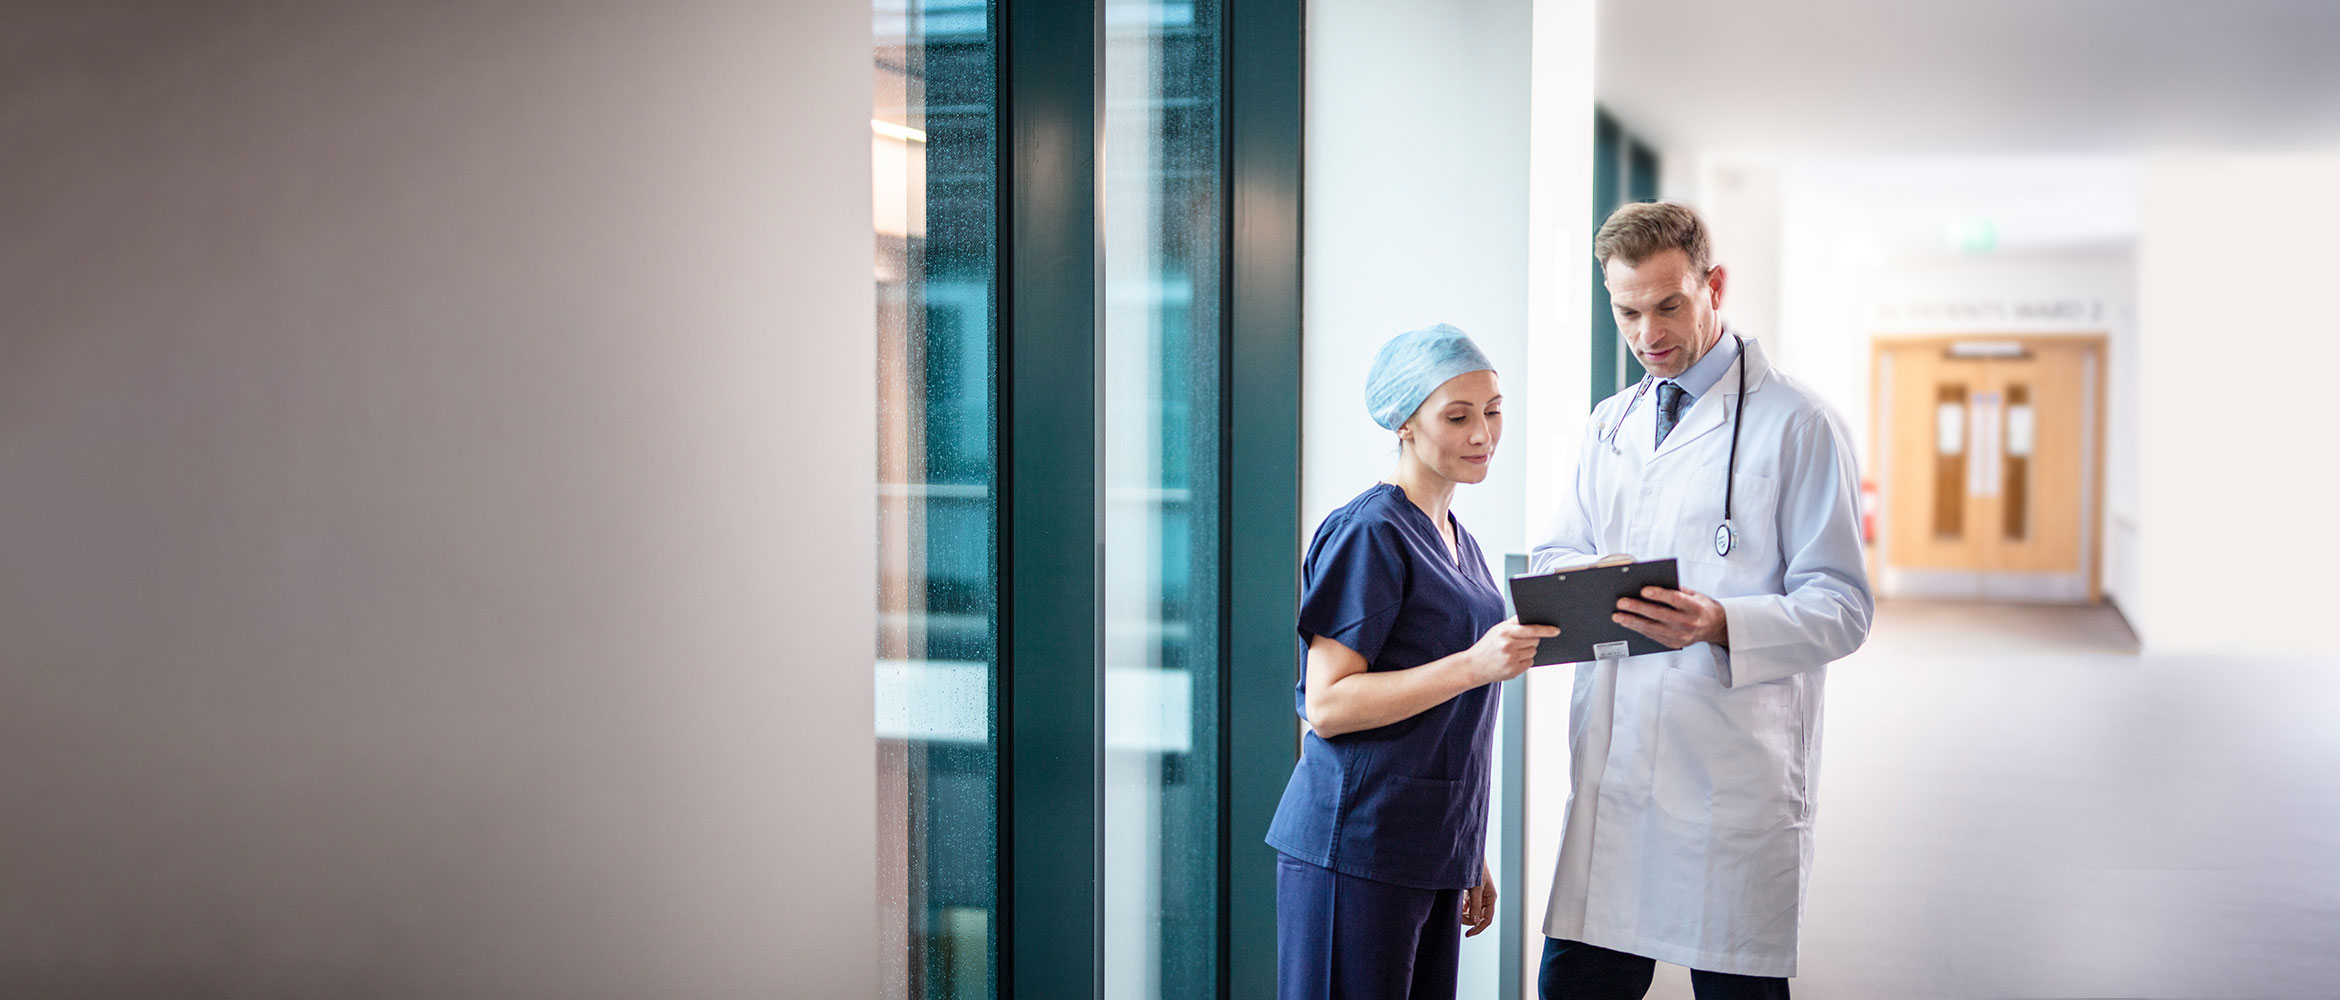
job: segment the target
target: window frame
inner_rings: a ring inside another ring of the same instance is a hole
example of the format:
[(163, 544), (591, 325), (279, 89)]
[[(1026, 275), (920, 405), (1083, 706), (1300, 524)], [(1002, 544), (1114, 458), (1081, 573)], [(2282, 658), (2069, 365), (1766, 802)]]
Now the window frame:
[[(1000, 654), (993, 695), (998, 747), (998, 996), (1097, 996), (1103, 977), (1104, 577), (1102, 183), (1104, 9), (1101, 0), (999, 0), (997, 7), (999, 220), (996, 441)], [(1218, 482), (1219, 572), (1209, 599), (1218, 614), (1217, 997), (1261, 996), (1275, 985), (1274, 852), (1261, 840), (1299, 751), (1290, 698), (1301, 660), (1292, 628), (1298, 605), (1300, 548), (1302, 67), (1304, 16), (1301, 0), (1226, 3), (1220, 33), (1222, 81)]]

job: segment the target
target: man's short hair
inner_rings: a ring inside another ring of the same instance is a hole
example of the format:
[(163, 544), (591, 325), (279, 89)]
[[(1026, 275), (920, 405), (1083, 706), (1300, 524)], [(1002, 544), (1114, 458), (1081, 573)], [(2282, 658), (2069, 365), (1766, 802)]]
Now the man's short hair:
[(1604, 269), (1611, 259), (1620, 259), (1628, 266), (1638, 267), (1649, 259), (1670, 249), (1684, 250), (1694, 272), (1703, 273), (1711, 266), (1711, 243), (1707, 228), (1695, 211), (1683, 204), (1667, 201), (1628, 203), (1615, 211), (1598, 230), (1593, 244), (1596, 261)]

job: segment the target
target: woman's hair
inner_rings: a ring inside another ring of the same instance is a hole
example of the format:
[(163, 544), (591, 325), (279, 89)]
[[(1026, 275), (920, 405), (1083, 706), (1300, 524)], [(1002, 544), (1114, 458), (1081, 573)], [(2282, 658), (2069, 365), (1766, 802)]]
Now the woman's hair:
[(1493, 370), (1493, 365), (1470, 338), (1454, 326), (1441, 323), (1427, 329), (1397, 335), (1379, 349), (1368, 374), (1365, 390), (1366, 408), (1377, 424), (1395, 432), (1440, 385), (1456, 375), (1479, 370)]

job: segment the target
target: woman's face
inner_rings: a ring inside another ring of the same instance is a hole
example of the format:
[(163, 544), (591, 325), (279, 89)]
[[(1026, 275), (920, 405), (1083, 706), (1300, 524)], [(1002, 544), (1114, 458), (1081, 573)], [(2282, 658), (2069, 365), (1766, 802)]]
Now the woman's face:
[(1459, 483), (1479, 483), (1485, 479), (1502, 430), (1501, 399), (1495, 372), (1482, 370), (1460, 374), (1444, 382), (1397, 431), (1411, 458), (1444, 478)]

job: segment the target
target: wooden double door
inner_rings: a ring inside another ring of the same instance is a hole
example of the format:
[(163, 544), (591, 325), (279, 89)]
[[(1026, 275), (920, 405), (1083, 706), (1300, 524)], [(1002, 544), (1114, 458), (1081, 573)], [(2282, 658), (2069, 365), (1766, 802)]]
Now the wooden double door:
[(2102, 597), (2097, 565), (2102, 487), (2105, 338), (2094, 336), (1880, 338), (1876, 343), (1871, 467), (1881, 489), (1874, 575), (1886, 596), (2094, 604)]

